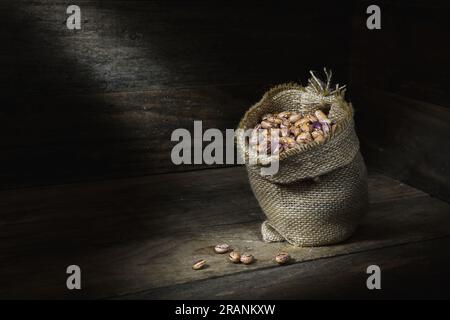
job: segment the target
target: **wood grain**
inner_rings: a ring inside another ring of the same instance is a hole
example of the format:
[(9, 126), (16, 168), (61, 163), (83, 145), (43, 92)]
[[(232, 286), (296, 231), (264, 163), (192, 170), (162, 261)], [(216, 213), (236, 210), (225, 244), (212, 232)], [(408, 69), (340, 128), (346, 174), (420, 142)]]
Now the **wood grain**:
[(206, 165), (174, 165), (171, 159), (171, 150), (176, 143), (171, 141), (171, 134), (175, 129), (184, 128), (193, 133), (193, 124), (195, 120), (202, 120), (203, 131), (209, 128), (217, 128), (223, 131), (236, 128), (241, 117), (250, 106), (258, 100), (268, 86), (260, 85), (247, 85), (243, 86), (209, 86), (193, 88), (178, 88), (120, 93), (112, 93), (85, 95), (67, 95), (19, 100), (8, 110), (1, 111), (0, 142), (0, 188), (5, 188), (114, 177), (133, 176), (183, 170), (192, 170), (206, 167)]
[[(18, 1), (9, 0), (1, 2), (0, 9), (6, 26), (1, 32), (8, 45), (2, 53), (2, 63), (8, 70), (0, 80), (0, 86), (22, 95), (29, 93), (46, 95), (68, 93), (126, 91), (190, 85), (280, 82), (307, 79), (309, 69), (321, 69), (325, 66), (335, 69), (337, 79), (343, 81), (347, 79), (348, 54), (347, 50), (349, 42), (346, 37), (351, 27), (351, 20), (348, 14), (349, 4), (324, 8), (330, 1), (278, 5), (249, 3), (237, 5), (225, 2), (145, 1), (78, 1), (82, 14), (82, 30), (68, 30), (65, 26), (67, 1), (60, 0)], [(9, 66), (13, 63), (16, 68), (13, 72)], [(329, 25), (336, 26), (330, 30)]]
[[(109, 180), (97, 182), (2, 191), (0, 209), (2, 213), (0, 250), (1, 254), (0, 271), (2, 275), (0, 290), (0, 297), (59, 298), (101, 298), (134, 293), (151, 289), (270, 268), (274, 268), (273, 257), (280, 249), (289, 251), (298, 263), (440, 237), (450, 234), (450, 206), (412, 188), (380, 175), (373, 175), (370, 179), (371, 209), (357, 234), (346, 243), (328, 247), (310, 248), (295, 248), (282, 244), (267, 244), (262, 242), (259, 231), (262, 214), (252, 194), (243, 167), (230, 168), (157, 175), (138, 178)], [(224, 240), (239, 249), (252, 252), (258, 260), (249, 267), (227, 263), (225, 256), (213, 254), (212, 246)], [(71, 264), (79, 264), (83, 271), (83, 291), (70, 293), (65, 287), (65, 268)], [(198, 272), (191, 271), (191, 265), (196, 258), (207, 258), (209, 266), (206, 270)]]
[(446, 83), (450, 77), (450, 70), (447, 66), (450, 53), (450, 41), (448, 41), (448, 22), (447, 15), (449, 7), (448, 1), (397, 1), (383, 0), (376, 3), (381, 9), (381, 20), (382, 26), (380, 30), (369, 30), (365, 27), (368, 16), (366, 9), (373, 1), (355, 1), (351, 50), (351, 82), (350, 86), (352, 94), (359, 95), (359, 88), (367, 86), (417, 100), (450, 108), (450, 100)]
[(360, 92), (360, 96), (354, 99), (354, 103), (362, 110), (357, 115), (357, 121), (362, 148), (365, 158), (371, 166), (376, 167), (383, 172), (445, 200), (450, 200), (450, 186), (448, 178), (450, 174), (450, 132), (448, 124), (450, 120), (450, 109), (440, 106), (434, 105), (365, 87)]

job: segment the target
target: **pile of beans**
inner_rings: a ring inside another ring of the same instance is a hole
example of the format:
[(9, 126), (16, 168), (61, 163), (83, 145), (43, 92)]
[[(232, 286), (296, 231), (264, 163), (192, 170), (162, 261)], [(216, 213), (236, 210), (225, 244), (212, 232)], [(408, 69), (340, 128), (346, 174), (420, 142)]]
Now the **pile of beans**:
[[(335, 124), (328, 118), (327, 114), (320, 110), (310, 114), (304, 114), (297, 111), (286, 111), (278, 113), (267, 114), (263, 116), (261, 122), (257, 124), (253, 130), (249, 140), (250, 147), (261, 154), (275, 155), (287, 150), (309, 143), (313, 141), (319, 142), (323, 142), (333, 129)], [(278, 139), (271, 138), (278, 137)]]

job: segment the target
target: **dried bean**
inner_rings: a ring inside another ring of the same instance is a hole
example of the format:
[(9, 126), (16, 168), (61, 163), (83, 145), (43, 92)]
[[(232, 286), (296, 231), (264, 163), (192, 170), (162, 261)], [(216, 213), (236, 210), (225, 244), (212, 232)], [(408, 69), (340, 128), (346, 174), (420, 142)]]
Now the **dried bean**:
[(195, 262), (193, 266), (192, 267), (193, 270), (199, 270), (203, 268), (205, 266), (206, 262), (205, 260), (200, 260), (196, 262)]
[(265, 129), (267, 129), (272, 128), (272, 124), (269, 122), (265, 120), (266, 121), (262, 121), (261, 123), (261, 127)]
[(284, 252), (280, 252), (275, 258), (276, 262), (279, 264), (285, 264), (289, 262), (291, 257), (290, 256), (289, 254)]
[(325, 139), (324, 135), (320, 134), (313, 138), (314, 140), (314, 141), (318, 142), (322, 142), (326, 140)]
[(306, 132), (310, 132), (312, 130), (312, 126), (308, 123), (303, 123), (305, 124), (302, 124), (300, 128), (302, 130), (300, 131)]
[(236, 251), (231, 251), (233, 252), (230, 252), (229, 256), (229, 260), (234, 263), (239, 263), (241, 258), (241, 257), (240, 253)]
[(291, 112), (287, 111), (285, 111), (280, 113), (276, 116), (279, 118), (285, 118), (290, 116)]
[(311, 134), (308, 132), (303, 132), (296, 138), (299, 140), (303, 142), (309, 142), (313, 140)]
[(315, 116), (317, 117), (318, 121), (323, 122), (330, 123), (330, 121), (325, 113), (324, 114), (321, 110), (317, 110), (316, 112), (315, 110)]
[(254, 257), (250, 254), (248, 254), (244, 253), (243, 255), (242, 253), (240, 260), (242, 263), (247, 265), (253, 263), (254, 259)]
[(226, 253), (230, 250), (230, 246), (227, 244), (220, 244), (216, 245), (214, 249), (216, 253), (217, 253), (221, 254)]
[(315, 139), (317, 136), (321, 135), (323, 136), (324, 134), (322, 130), (313, 130), (315, 131), (311, 132), (311, 136)]
[(298, 121), (302, 118), (301, 114), (293, 114), (295, 115), (291, 115), (289, 119), (290, 122), (293, 123), (297, 122)]

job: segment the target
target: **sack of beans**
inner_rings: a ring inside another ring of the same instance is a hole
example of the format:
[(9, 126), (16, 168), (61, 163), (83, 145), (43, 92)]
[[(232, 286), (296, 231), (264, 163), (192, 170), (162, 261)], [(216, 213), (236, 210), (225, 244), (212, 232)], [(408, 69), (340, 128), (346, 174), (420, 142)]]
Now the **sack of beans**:
[[(368, 206), (367, 171), (359, 149), (359, 142), (354, 129), (353, 108), (344, 98), (344, 87), (330, 88), (331, 73), (325, 71), (328, 80), (324, 83), (311, 72), (312, 76), (306, 88), (296, 84), (284, 84), (269, 90), (262, 99), (247, 111), (240, 123), (237, 132), (238, 149), (245, 160), (251, 187), (267, 219), (263, 223), (261, 228), (263, 240), (268, 242), (285, 241), (298, 246), (318, 246), (332, 244), (345, 240), (353, 234)], [(278, 170), (269, 174), (264, 171), (276, 161)]]

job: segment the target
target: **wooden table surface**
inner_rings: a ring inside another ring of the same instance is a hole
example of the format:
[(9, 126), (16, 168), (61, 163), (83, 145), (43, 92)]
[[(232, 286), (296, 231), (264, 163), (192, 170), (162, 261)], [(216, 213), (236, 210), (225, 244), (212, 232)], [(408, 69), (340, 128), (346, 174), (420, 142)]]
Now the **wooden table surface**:
[[(248, 299), (311, 298), (450, 297), (446, 290), (450, 282), (446, 271), (450, 265), (450, 255), (447, 247), (450, 243), (450, 205), (427, 194), (378, 173), (372, 173), (369, 178), (370, 210), (356, 234), (346, 242), (332, 246), (312, 248), (296, 248), (284, 243), (262, 243), (259, 228), (263, 218), (261, 210), (251, 192), (244, 167), (230, 167), (130, 178), (16, 189), (0, 191), (0, 285), (0, 298), (78, 298), (201, 299), (244, 298)], [(237, 265), (227, 262), (227, 256), (213, 253), (213, 245), (225, 242), (241, 250), (251, 252), (257, 259), (253, 265)], [(369, 291), (366, 287), (366, 267), (372, 264), (380, 265), (382, 272), (382, 291)], [(73, 264), (80, 265), (82, 272), (82, 290), (69, 291), (66, 287), (66, 267)], [(289, 251), (295, 261), (289, 265), (280, 267), (272, 260), (279, 250)], [(191, 264), (198, 259), (206, 259), (208, 266), (204, 270), (192, 271)]]

